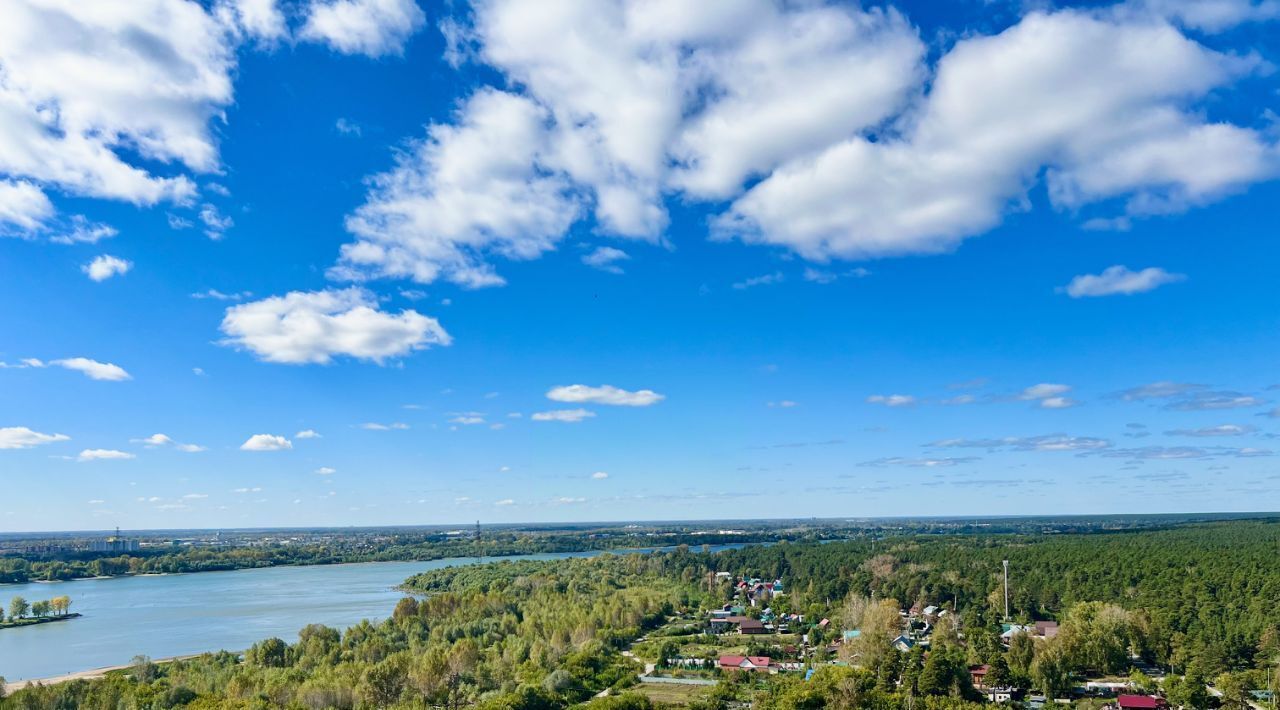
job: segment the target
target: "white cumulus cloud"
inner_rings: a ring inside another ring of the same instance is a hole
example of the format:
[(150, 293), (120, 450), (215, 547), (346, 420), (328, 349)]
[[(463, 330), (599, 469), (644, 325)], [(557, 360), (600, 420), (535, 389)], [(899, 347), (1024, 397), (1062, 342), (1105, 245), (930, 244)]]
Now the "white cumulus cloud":
[[(60, 189), (74, 195), (113, 199), (147, 206), (163, 200), (183, 202), (195, 195), (194, 181), (174, 165), (199, 173), (218, 169), (218, 152), (208, 124), (231, 102), (235, 50), (223, 24), (199, 4), (177, 0), (138, 0), (119, 4), (85, 3), (74, 0), (15, 0), (5, 5), (5, 21), (0, 24), (0, 64), (4, 69), (4, 82), (0, 86), (0, 173)], [(161, 176), (150, 171), (159, 162), (170, 166)], [(28, 223), (40, 217), (39, 210), (28, 210)], [(87, 80), (91, 77), (107, 77), (111, 80)]]
[(875, 394), (867, 397), (866, 402), (874, 404), (879, 404), (890, 407), (907, 407), (915, 405), (917, 401), (916, 397), (909, 395), (896, 394), (884, 395)]
[(403, 53), (405, 43), (425, 22), (425, 15), (414, 0), (312, 0), (307, 9), (307, 18), (299, 33), (302, 38), (325, 43), (335, 50), (347, 54), (363, 54), (372, 57)]
[(250, 349), (262, 360), (285, 364), (328, 363), (337, 355), (378, 362), (435, 345), (449, 345), (452, 339), (436, 319), (425, 316), (413, 310), (404, 310), (397, 314), (381, 311), (375, 297), (364, 289), (354, 288), (308, 292), (293, 292), (227, 308), (221, 329), (226, 336), (222, 344)]
[(588, 418), (596, 416), (594, 412), (580, 408), (575, 409), (556, 410), (532, 413), (531, 418), (534, 421), (550, 421), (572, 423), (580, 422)]
[(624, 271), (618, 262), (630, 259), (629, 255), (623, 250), (607, 246), (600, 246), (582, 257), (583, 263), (596, 269), (609, 273), (621, 275)]
[[(967, 33), (933, 59), (910, 20), (895, 10), (822, 3), (593, 0), (552, 4), (479, 0), (467, 15), (444, 20), (450, 62), (477, 61), (498, 72), (497, 87), (476, 90), (449, 123), (435, 124), (393, 171), (373, 177), (367, 200), (347, 221), (356, 241), (345, 246), (336, 273), (355, 278), (398, 276), (428, 282), (441, 278), (472, 286), (501, 285), (494, 259), (532, 259), (557, 247), (571, 226), (590, 214), (599, 233), (662, 243), (668, 222), (666, 199), (728, 205), (714, 221), (713, 236), (784, 247), (814, 261), (940, 252), (999, 225), (1008, 212), (1029, 209), (1032, 190), (1046, 189), (1051, 207), (1092, 224), (1120, 224), (1203, 205), (1280, 174), (1275, 137), (1263, 128), (1207, 117), (1206, 104), (1269, 67), (1257, 54), (1222, 52), (1185, 33), (1269, 16), (1236, 0), (1189, 4), (1150, 0), (1115, 7), (1031, 11), (998, 34)], [(812, 271), (809, 279), (829, 282), (836, 272)]]
[(76, 460), (80, 462), (85, 462), (99, 460), (127, 460), (136, 458), (136, 454), (110, 449), (85, 449), (78, 454)]
[(132, 379), (129, 373), (119, 366), (112, 363), (105, 363), (82, 357), (52, 360), (47, 364), (80, 372), (91, 379), (105, 381), (120, 381)]
[(128, 272), (133, 266), (132, 262), (109, 255), (104, 254), (97, 257), (82, 267), (82, 271), (93, 281), (100, 282), (117, 275), (122, 275)]
[(240, 449), (246, 451), (253, 451), (257, 452), (270, 451), (276, 451), (292, 449), (292, 442), (280, 435), (262, 434), (255, 434), (250, 437), (241, 445)]
[(554, 401), (572, 403), (588, 403), (608, 405), (641, 407), (656, 404), (664, 400), (666, 396), (649, 389), (630, 391), (610, 385), (592, 386), (577, 384), (565, 386), (556, 386), (546, 393), (547, 398)]
[(7, 449), (25, 449), (40, 445), (69, 440), (69, 436), (62, 434), (48, 434), (35, 431), (27, 427), (2, 427), (0, 431), (0, 450)]
[(1161, 268), (1151, 267), (1135, 272), (1120, 264), (1108, 268), (1099, 274), (1087, 274), (1075, 276), (1064, 289), (1071, 298), (1095, 297), (1113, 295), (1129, 295), (1151, 291), (1163, 285), (1179, 282), (1185, 279), (1185, 275), (1170, 273)]

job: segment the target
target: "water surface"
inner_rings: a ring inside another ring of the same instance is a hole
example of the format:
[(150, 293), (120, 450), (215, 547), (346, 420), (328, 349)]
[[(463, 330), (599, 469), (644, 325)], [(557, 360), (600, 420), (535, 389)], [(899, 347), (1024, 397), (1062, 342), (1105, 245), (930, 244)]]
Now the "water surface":
[[(313, 566), (293, 566), (156, 576), (142, 576), (0, 586), (0, 605), (19, 595), (33, 601), (66, 594), (72, 598), (72, 610), (84, 615), (67, 621), (0, 630), (0, 675), (10, 681), (50, 677), (66, 673), (128, 663), (138, 653), (157, 658), (220, 650), (241, 651), (260, 639), (276, 636), (294, 642), (301, 627), (316, 622), (341, 629), (365, 619), (380, 620), (387, 617), (403, 594), (394, 589), (411, 575), (424, 571), (477, 562), (476, 558), (452, 558), (420, 562), (384, 562)], [(593, 556), (601, 553), (591, 552), (538, 554), (499, 558), (480, 558), (479, 563), (511, 559), (543, 560)], [(741, 545), (724, 545), (712, 549), (724, 549)]]

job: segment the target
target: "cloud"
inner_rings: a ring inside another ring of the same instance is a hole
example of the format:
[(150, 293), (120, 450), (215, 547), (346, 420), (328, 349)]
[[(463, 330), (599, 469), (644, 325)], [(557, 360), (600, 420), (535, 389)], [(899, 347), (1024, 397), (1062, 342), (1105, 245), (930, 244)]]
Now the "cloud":
[(1186, 394), (1198, 390), (1204, 389), (1206, 385), (1187, 383), (1182, 383), (1170, 381), (1158, 381), (1152, 383), (1123, 390), (1111, 396), (1127, 401), (1143, 401), (1149, 399), (1156, 399), (1169, 398)]
[(358, 137), (362, 135), (362, 128), (358, 123), (343, 117), (339, 117), (335, 124), (335, 128), (341, 135), (353, 135)]
[(486, 423), (484, 416), (478, 413), (463, 413), (454, 416), (448, 420), (451, 423), (461, 425), (477, 425)]
[(1100, 438), (1071, 436), (1063, 434), (1050, 434), (1030, 437), (1006, 437), (995, 439), (969, 439), (959, 438), (939, 440), (926, 445), (935, 448), (982, 448), (992, 450), (1005, 449), (1019, 451), (1055, 452), (1062, 451), (1095, 451), (1108, 448), (1112, 445), (1110, 441)]
[(1135, 272), (1124, 266), (1116, 265), (1105, 269), (1100, 275), (1087, 274), (1074, 277), (1064, 289), (1071, 298), (1095, 297), (1113, 295), (1129, 295), (1151, 291), (1161, 286), (1185, 280), (1185, 276), (1168, 272), (1161, 268), (1151, 267)]
[(331, 475), (337, 472), (335, 468), (324, 466), (317, 468), (314, 472), (315, 474), (325, 476)]
[(1108, 450), (1100, 454), (1110, 458), (1121, 458), (1135, 460), (1163, 460), (1206, 459), (1226, 456), (1247, 458), (1269, 456), (1273, 454), (1270, 450), (1247, 447), (1243, 448), (1221, 447), (1152, 446), (1136, 448)]
[(251, 451), (258, 452), (288, 450), (293, 448), (292, 442), (282, 436), (267, 434), (255, 434), (250, 437), (241, 445), (240, 449), (244, 451)]
[(576, 409), (556, 410), (532, 413), (531, 418), (534, 421), (551, 421), (571, 423), (576, 423), (592, 417), (596, 416), (594, 412), (581, 408)]
[(406, 430), (410, 428), (407, 424), (398, 422), (387, 424), (372, 422), (360, 424), (361, 429), (373, 431)]
[(112, 238), (118, 235), (118, 230), (108, 225), (100, 223), (91, 223), (83, 215), (76, 215), (71, 218), (69, 227), (50, 236), (49, 241), (53, 243), (67, 245), (84, 243), (95, 244), (103, 239)]
[(1071, 386), (1060, 384), (1042, 383), (1025, 388), (1020, 394), (1019, 398), (1025, 400), (1038, 400), (1060, 395), (1070, 391)]
[(911, 395), (894, 394), (886, 395), (881, 395), (877, 394), (866, 397), (866, 403), (881, 404), (888, 407), (908, 407), (913, 406), (917, 403), (917, 399)]
[(133, 266), (131, 262), (109, 255), (100, 255), (82, 267), (82, 271), (87, 274), (90, 279), (96, 282), (101, 282), (116, 275), (122, 275), (128, 272)]
[[(122, 381), (132, 379), (129, 373), (119, 366), (111, 363), (105, 363), (82, 357), (52, 360), (46, 365), (59, 367), (80, 372), (93, 380), (108, 381)], [(41, 367), (46, 366), (43, 364), (33, 366)], [(37, 359), (30, 362), (39, 362)]]
[(84, 449), (78, 455), (76, 460), (80, 462), (86, 462), (98, 460), (127, 460), (136, 458), (135, 454), (130, 453), (117, 450), (105, 449)]
[(1165, 19), (1185, 27), (1210, 32), (1217, 32), (1244, 23), (1274, 19), (1280, 16), (1280, 4), (1269, 0), (1219, 0), (1192, 2), (1185, 2), (1181, 0), (1130, 0), (1115, 7), (1116, 14)]
[(1265, 66), (1257, 57), (1221, 53), (1194, 42), (1166, 23), (1110, 17), (1103, 11), (1032, 12), (998, 35), (965, 37), (939, 58), (928, 86), (901, 121), (901, 132), (875, 139), (862, 135), (839, 140), (815, 155), (796, 157), (753, 186), (717, 221), (722, 234), (749, 242), (786, 246), (809, 258), (854, 258), (948, 251), (962, 240), (997, 226), (1008, 209), (1027, 210), (1029, 189), (1043, 180), (1053, 207), (1073, 211), (1097, 203), (1120, 201), (1126, 217), (1174, 213), (1218, 198), (1276, 174), (1276, 148), (1260, 130), (1209, 120), (1189, 106)]
[(442, 278), (471, 289), (505, 283), (485, 260), (491, 254), (518, 260), (530, 260), (555, 247), (579, 212), (578, 199), (569, 183), (543, 165), (551, 148), (544, 109), (529, 99), (501, 91), (483, 88), (464, 103), (455, 117), (456, 125), (432, 124), (427, 137), (399, 156), (395, 170), (370, 178), (371, 189), (364, 204), (346, 219), (346, 227), (358, 240), (342, 247), (340, 265), (331, 272), (336, 278), (398, 277), (428, 284)]
[(1038, 406), (1045, 409), (1060, 409), (1069, 408), (1079, 403), (1075, 400), (1062, 395), (1071, 390), (1070, 386), (1061, 384), (1041, 383), (1026, 388), (1017, 396), (1021, 400), (1036, 401)]
[(742, 281), (732, 284), (732, 288), (739, 290), (744, 290), (758, 286), (765, 285), (772, 285), (783, 282), (785, 278), (781, 272), (775, 272), (769, 274), (748, 278)]
[(609, 478), (609, 473), (602, 471), (598, 471), (591, 474), (591, 478), (595, 480), (603, 480)]
[(1255, 396), (1233, 391), (1195, 391), (1182, 397), (1173, 400), (1164, 405), (1164, 409), (1175, 411), (1206, 411), (1254, 407), (1266, 404), (1267, 400)]
[(24, 449), (46, 444), (69, 440), (69, 436), (62, 434), (47, 434), (35, 431), (27, 427), (2, 427), (0, 431), (0, 450)]
[(952, 406), (971, 404), (977, 401), (975, 396), (971, 394), (962, 394), (941, 400), (941, 404)]
[(215, 6), (222, 15), (225, 23), (262, 42), (268, 44), (284, 39), (288, 34), (286, 19), (276, 0), (221, 0)]
[(322, 438), (322, 435), (316, 431), (311, 429), (307, 429), (298, 432), (294, 435), (296, 439), (311, 439)]
[(916, 458), (894, 457), (889, 457), (866, 461), (859, 464), (859, 466), (874, 467), (899, 466), (926, 468), (950, 467), (980, 461), (979, 457)]
[(576, 504), (585, 503), (586, 499), (582, 497), (573, 497), (563, 496), (561, 497), (553, 498), (550, 503), (557, 505)]
[(205, 499), (209, 497), (207, 494), (197, 493), (189, 493), (182, 496), (183, 500), (196, 500)]
[(222, 301), (240, 301), (249, 298), (253, 296), (252, 292), (246, 291), (231, 293), (225, 293), (212, 288), (202, 292), (191, 293), (191, 298), (200, 300), (207, 299)]
[(449, 345), (452, 339), (436, 319), (425, 316), (413, 310), (404, 310), (396, 314), (381, 311), (374, 295), (360, 288), (308, 292), (294, 292), (234, 306), (227, 309), (220, 328), (227, 337), (220, 344), (248, 348), (264, 361), (289, 364), (328, 363), (336, 356), (347, 356), (381, 363), (388, 358), (401, 356), (435, 345)]
[(234, 225), (234, 221), (229, 217), (222, 215), (216, 206), (206, 203), (201, 206), (198, 215), (205, 228), (204, 232), (207, 238), (216, 241), (221, 240), (228, 229)]
[(510, 506), (515, 504), (515, 500), (509, 498), (505, 499), (499, 500), (494, 503), (495, 506)]
[(770, 408), (792, 408), (798, 406), (797, 402), (789, 400), (782, 400), (774, 402), (774, 401), (767, 402), (767, 406)]
[(617, 248), (606, 246), (600, 246), (582, 257), (582, 263), (605, 272), (619, 275), (625, 272), (616, 262), (631, 259), (627, 253)]
[(299, 30), (299, 37), (324, 43), (336, 51), (347, 54), (362, 54), (372, 57), (403, 54), (404, 46), (412, 35), (425, 24), (425, 15), (414, 0), (312, 0), (306, 11), (306, 22)]
[[(231, 102), (235, 51), (224, 24), (198, 4), (171, 0), (142, 0), (122, 4), (108, 12), (80, 3), (54, 4), (17, 0), (6, 5), (5, 22), (0, 31), (0, 64), (6, 78), (0, 91), (0, 172), (9, 174), (8, 189), (0, 189), (0, 216), (30, 226), (49, 213), (28, 186), (16, 208), (13, 185), (45, 184), (77, 196), (113, 199), (146, 206), (160, 201), (185, 202), (195, 194), (194, 182), (183, 171), (210, 172), (218, 168), (218, 152), (208, 124)], [(163, 176), (150, 173), (151, 165), (166, 165)], [(113, 77), (111, 81), (86, 81), (84, 77)]]
[(45, 221), (54, 215), (55, 210), (51, 202), (43, 191), (35, 185), (26, 181), (0, 180), (0, 236), (7, 233), (6, 225), (19, 228), (19, 235), (35, 231), (44, 226)]
[(593, 386), (574, 384), (574, 385), (554, 387), (545, 394), (547, 398), (554, 401), (570, 403), (589, 403), (607, 405), (642, 407), (656, 404), (664, 400), (666, 396), (649, 389), (629, 391), (609, 385)]
[[(466, 100), (450, 122), (432, 125), (392, 171), (373, 177), (366, 203), (347, 220), (355, 241), (345, 246), (336, 274), (350, 278), (409, 277), (424, 283), (442, 278), (472, 287), (501, 285), (492, 259), (533, 259), (555, 248), (576, 223), (590, 216), (593, 231), (661, 243), (669, 221), (666, 200), (729, 206), (713, 219), (713, 237), (780, 246), (814, 261), (941, 252), (1000, 224), (1007, 212), (1029, 210), (1031, 190), (1045, 189), (1052, 207), (1090, 224), (1128, 224), (1140, 217), (1181, 212), (1276, 176), (1280, 162), (1273, 136), (1264, 129), (1206, 117), (1205, 105), (1239, 82), (1269, 69), (1260, 56), (1211, 50), (1180, 30), (1252, 16), (1249, 12), (1191, 13), (1151, 0), (1141, 11), (1104, 8), (1029, 12), (998, 35), (966, 34), (934, 59), (911, 22), (896, 10), (816, 3), (702, 3), (696, 7), (612, 1), (533, 7), (515, 0), (482, 0), (441, 22), (448, 62), (481, 62), (503, 89), (481, 88)], [(827, 281), (834, 272), (813, 271), (812, 280)]]
[(1166, 431), (1165, 435), (1176, 436), (1207, 437), (1230, 436), (1238, 436), (1257, 432), (1257, 427), (1246, 425), (1225, 424), (1223, 425), (1211, 426), (1194, 429), (1178, 429)]
[(140, 443), (148, 448), (171, 447), (183, 452), (190, 453), (196, 453), (205, 451), (206, 447), (193, 444), (185, 444), (177, 442), (170, 437), (162, 433), (157, 433), (143, 439), (136, 439), (130, 440), (134, 443)]

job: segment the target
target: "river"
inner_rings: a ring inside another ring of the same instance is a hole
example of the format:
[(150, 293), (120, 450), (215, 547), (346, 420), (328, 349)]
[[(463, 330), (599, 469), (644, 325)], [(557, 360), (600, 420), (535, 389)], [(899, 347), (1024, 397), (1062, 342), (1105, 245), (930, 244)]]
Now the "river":
[[(76, 580), (63, 582), (0, 585), (0, 605), (17, 595), (32, 601), (67, 595), (73, 599), (72, 610), (84, 616), (65, 621), (0, 630), (0, 675), (10, 681), (50, 677), (78, 671), (126, 663), (137, 654), (160, 658), (220, 650), (242, 651), (256, 641), (274, 636), (294, 641), (303, 625), (319, 623), (343, 629), (364, 619), (379, 620), (387, 617), (403, 594), (394, 589), (411, 575), (432, 569), (477, 563), (476, 558), (452, 558), (419, 562), (384, 562), (307, 566), (291, 566), (199, 573)], [(599, 551), (479, 559), (480, 563), (517, 559), (543, 560), (595, 556)], [(711, 546), (713, 550), (734, 548), (742, 545)]]

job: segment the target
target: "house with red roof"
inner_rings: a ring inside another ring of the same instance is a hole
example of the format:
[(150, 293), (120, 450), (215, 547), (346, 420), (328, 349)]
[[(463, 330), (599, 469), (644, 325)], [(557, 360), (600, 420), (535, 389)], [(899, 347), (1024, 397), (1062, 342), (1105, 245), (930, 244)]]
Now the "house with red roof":
[(760, 672), (768, 672), (770, 669), (771, 661), (770, 657), (760, 656), (751, 656), (725, 655), (718, 658), (716, 665), (720, 668), (728, 670), (748, 670)]
[(1118, 695), (1114, 706), (1120, 710), (1160, 710), (1169, 706), (1163, 698), (1152, 696), (1126, 694)]

